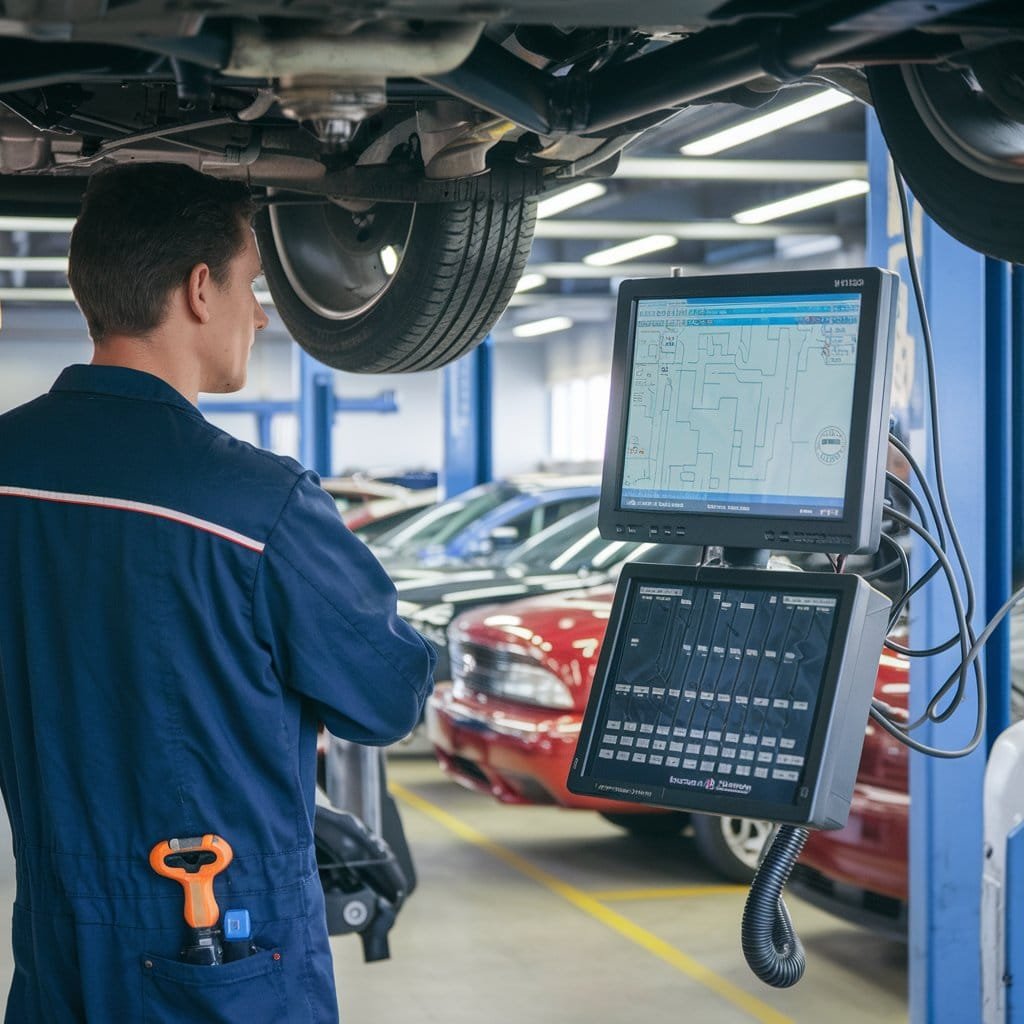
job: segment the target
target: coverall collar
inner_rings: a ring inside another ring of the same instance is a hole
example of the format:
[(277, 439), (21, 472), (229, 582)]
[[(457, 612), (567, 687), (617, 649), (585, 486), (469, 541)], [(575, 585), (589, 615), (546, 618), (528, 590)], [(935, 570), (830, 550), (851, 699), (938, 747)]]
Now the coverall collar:
[(173, 406), (202, 419), (202, 414), (191, 402), (164, 380), (146, 372), (119, 366), (76, 364), (64, 369), (51, 388), (51, 392), (73, 392), (97, 394), (123, 398), (159, 402)]

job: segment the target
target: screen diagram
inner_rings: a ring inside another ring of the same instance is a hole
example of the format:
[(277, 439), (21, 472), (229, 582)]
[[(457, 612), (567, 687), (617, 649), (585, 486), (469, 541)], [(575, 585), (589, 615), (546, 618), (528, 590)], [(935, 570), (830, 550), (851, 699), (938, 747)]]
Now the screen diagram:
[(742, 297), (637, 299), (621, 494), (621, 509), (703, 512), (719, 514), (839, 518), (843, 515), (862, 297), (857, 294), (793, 294)]

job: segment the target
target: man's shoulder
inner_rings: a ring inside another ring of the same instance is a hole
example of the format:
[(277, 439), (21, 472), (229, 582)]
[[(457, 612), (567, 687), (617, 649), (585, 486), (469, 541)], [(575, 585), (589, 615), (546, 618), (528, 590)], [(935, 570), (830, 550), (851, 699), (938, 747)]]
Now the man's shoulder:
[(294, 459), (268, 451), (228, 433), (212, 424), (206, 423), (211, 440), (208, 452), (215, 467), (219, 464), (244, 467), (255, 483), (275, 483), (289, 491), (294, 486), (298, 478), (306, 473), (305, 468)]

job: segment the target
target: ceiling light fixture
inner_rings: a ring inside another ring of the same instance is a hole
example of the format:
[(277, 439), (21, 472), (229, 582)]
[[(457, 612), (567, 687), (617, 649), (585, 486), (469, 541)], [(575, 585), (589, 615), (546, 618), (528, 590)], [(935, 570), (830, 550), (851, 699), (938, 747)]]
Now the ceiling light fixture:
[(837, 251), (842, 248), (842, 238), (834, 233), (816, 236), (784, 236), (775, 240), (775, 248), (779, 257), (785, 259), (795, 259), (815, 256)]
[(512, 332), (513, 336), (521, 338), (530, 338), (571, 328), (575, 322), (568, 316), (555, 316), (539, 320), (520, 324), (513, 327)]
[(746, 159), (742, 158), (708, 159), (670, 157), (622, 158), (615, 172), (616, 179), (651, 180), (752, 181), (794, 181), (821, 182), (854, 178), (867, 178), (867, 163), (863, 160)]
[(30, 216), (0, 216), (0, 231), (53, 232), (53, 233), (70, 232), (74, 226), (75, 218), (36, 217)]
[(679, 240), (673, 235), (663, 234), (654, 234), (603, 250), (597, 251), (583, 257), (583, 262), (590, 266), (609, 266), (624, 262), (631, 259), (675, 246)]
[(808, 119), (851, 102), (853, 97), (834, 89), (826, 89), (814, 95), (694, 141), (681, 147), (681, 152), (687, 156), (709, 156), (737, 146), (780, 129)]
[(515, 293), (522, 293), (540, 287), (546, 283), (548, 279), (543, 273), (525, 273), (520, 279), (515, 289)]
[(601, 197), (607, 193), (607, 186), (596, 182), (585, 182), (579, 185), (540, 201), (537, 207), (537, 218), (542, 219), (553, 216), (581, 204)]
[(733, 218), (738, 224), (760, 224), (795, 213), (869, 193), (869, 184), (865, 181), (851, 179), (799, 194), (777, 201), (736, 213)]

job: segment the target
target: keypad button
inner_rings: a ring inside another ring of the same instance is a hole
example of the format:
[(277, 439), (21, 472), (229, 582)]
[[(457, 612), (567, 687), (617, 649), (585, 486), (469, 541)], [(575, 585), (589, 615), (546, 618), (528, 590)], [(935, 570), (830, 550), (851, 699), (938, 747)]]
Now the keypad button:
[(804, 758), (800, 756), (784, 754), (779, 754), (776, 760), (779, 765), (785, 765), (797, 767), (802, 767), (804, 764)]

